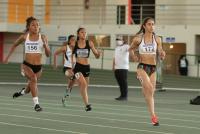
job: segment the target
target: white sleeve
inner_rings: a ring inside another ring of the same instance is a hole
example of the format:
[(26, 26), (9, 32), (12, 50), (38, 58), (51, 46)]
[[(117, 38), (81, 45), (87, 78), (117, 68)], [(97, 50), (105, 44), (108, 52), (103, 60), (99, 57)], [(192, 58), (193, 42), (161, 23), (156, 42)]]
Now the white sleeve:
[(128, 51), (129, 51), (130, 46), (127, 44), (125, 46), (125, 50)]

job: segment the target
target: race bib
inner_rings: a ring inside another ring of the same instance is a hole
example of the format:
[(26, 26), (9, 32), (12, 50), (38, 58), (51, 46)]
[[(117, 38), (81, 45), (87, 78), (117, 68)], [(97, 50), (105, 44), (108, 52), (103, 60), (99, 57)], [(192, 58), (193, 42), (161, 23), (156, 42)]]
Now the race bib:
[(78, 49), (77, 52), (77, 56), (80, 57), (84, 58), (88, 57), (88, 52), (89, 54), (88, 49)]
[(39, 47), (38, 43), (27, 43), (26, 46), (26, 52), (38, 52), (39, 48)]

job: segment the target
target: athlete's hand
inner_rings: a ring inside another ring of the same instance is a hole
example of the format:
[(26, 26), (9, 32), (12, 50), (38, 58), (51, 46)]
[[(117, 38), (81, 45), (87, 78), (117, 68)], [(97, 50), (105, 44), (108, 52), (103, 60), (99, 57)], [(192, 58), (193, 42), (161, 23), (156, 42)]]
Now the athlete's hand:
[(101, 49), (98, 49), (97, 52), (98, 53), (94, 56), (98, 59), (99, 59), (102, 53), (103, 53)]
[(163, 60), (164, 60), (166, 55), (165, 51), (164, 51), (160, 52), (159, 56), (160, 54), (160, 59)]
[(47, 41), (45, 36), (41, 36), (43, 37), (41, 38), (43, 43), (44, 48), (47, 44)]
[(133, 55), (132, 58), (133, 62), (139, 62), (139, 57), (137, 55)]

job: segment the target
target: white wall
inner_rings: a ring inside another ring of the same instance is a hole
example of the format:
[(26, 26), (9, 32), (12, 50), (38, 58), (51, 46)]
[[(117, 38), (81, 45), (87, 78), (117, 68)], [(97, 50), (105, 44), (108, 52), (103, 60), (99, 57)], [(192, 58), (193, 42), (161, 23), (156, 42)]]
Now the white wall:
[(182, 5), (189, 4), (195, 4), (193, 5), (197, 4), (200, 4), (200, 1), (198, 0), (156, 0), (156, 4), (184, 4)]
[[(192, 24), (199, 25), (199, 22), (195, 20), (200, 18), (198, 14), (200, 12), (200, 8), (199, 7), (200, 1), (198, 0), (156, 0), (156, 4), (161, 6), (156, 6), (156, 17), (157, 23), (162, 24)], [(196, 17), (195, 15), (196, 13)]]
[[(50, 3), (53, 6), (50, 6), (50, 13), (51, 23), (59, 25), (62, 24), (80, 24), (84, 23), (79, 20), (83, 20), (83, 6), (79, 6), (82, 5), (83, 5), (83, 0), (51, 0)], [(69, 6), (64, 6), (66, 5), (71, 5)], [(67, 19), (66, 17), (67, 15)]]
[(127, 5), (128, 1), (129, 0), (106, 0), (106, 5), (116, 5), (114, 4), (119, 5)]

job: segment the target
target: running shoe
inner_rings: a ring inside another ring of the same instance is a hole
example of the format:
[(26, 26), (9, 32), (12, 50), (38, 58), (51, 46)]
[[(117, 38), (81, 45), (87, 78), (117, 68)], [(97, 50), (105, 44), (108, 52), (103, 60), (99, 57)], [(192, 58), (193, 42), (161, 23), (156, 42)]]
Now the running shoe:
[(42, 109), (39, 104), (36, 104), (34, 108), (36, 112), (38, 112), (42, 111)]
[(65, 93), (64, 94), (65, 97), (70, 96), (72, 89), (71, 87), (70, 89), (66, 89)]
[(70, 95), (69, 94), (63, 97), (61, 98), (63, 99), (61, 99), (63, 107), (66, 107), (66, 101), (70, 99)]
[(158, 118), (155, 114), (155, 116), (152, 116), (151, 121), (153, 126), (159, 126), (159, 123)]
[(19, 92), (15, 92), (13, 95), (13, 99), (18, 98), (16, 97), (22, 96), (21, 92), (23, 92), (21, 91), (25, 89), (26, 88), (21, 88), (23, 89)]
[(87, 111), (91, 111), (92, 109), (91, 104), (87, 104), (89, 105), (86, 105), (85, 109), (86, 113)]
[(66, 107), (65, 100), (66, 102), (66, 97), (62, 97), (62, 99), (61, 99), (63, 107)]
[(64, 97), (61, 98), (63, 99), (61, 99), (63, 107), (67, 106), (66, 105), (66, 103), (65, 103), (67, 99), (70, 99), (71, 88), (70, 90), (66, 90), (65, 94), (64, 92)]

